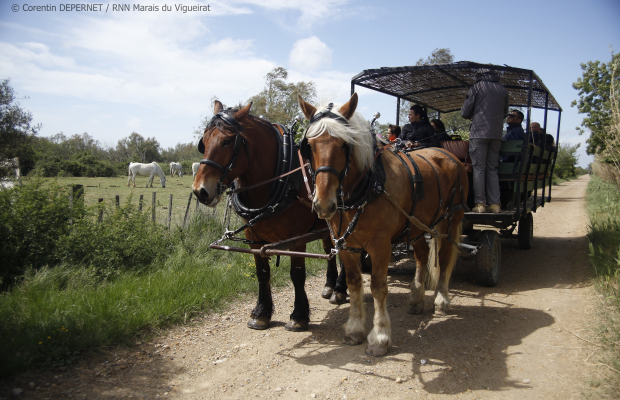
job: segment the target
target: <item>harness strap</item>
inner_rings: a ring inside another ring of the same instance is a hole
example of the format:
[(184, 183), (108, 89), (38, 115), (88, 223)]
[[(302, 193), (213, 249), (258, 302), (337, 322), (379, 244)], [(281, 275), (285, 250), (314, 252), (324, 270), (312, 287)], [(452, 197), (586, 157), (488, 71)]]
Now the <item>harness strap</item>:
[(309, 164), (307, 164), (302, 165), (302, 166), (283, 174), (265, 181), (256, 184), (251, 186), (236, 189), (227, 191), (226, 194), (229, 195), (238, 193), (246, 191), (263, 185), (274, 181), (286, 176), (294, 173), (301, 169), (302, 169), (308, 165)]
[[(307, 190), (307, 194), (310, 201), (311, 203), (312, 201), (312, 192), (313, 192), (310, 188), (308, 177), (306, 172), (306, 168), (302, 168), (303, 179)], [(300, 165), (304, 165), (304, 167), (310, 164), (307, 163), (305, 165), (304, 162), (303, 158), (301, 154), (301, 150), (297, 150), (298, 155), (300, 163)]]
[(387, 197), (395, 206), (399, 211), (406, 215), (407, 218), (410, 222), (421, 230), (428, 233), (433, 237), (442, 238), (446, 237), (449, 235), (440, 233), (436, 229), (428, 227), (424, 224), (418, 219), (415, 216), (407, 214), (393, 197), (386, 191), (385, 193)]

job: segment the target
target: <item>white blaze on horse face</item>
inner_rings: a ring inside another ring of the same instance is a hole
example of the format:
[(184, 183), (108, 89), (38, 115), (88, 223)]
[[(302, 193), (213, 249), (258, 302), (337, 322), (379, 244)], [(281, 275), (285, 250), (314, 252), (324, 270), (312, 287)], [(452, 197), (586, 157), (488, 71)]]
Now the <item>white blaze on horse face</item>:
[(344, 152), (341, 151), (342, 141), (331, 137), (327, 132), (317, 137), (309, 140), (312, 147), (313, 168), (315, 172), (315, 187), (313, 201), (313, 207), (319, 218), (326, 219), (333, 217), (337, 210), (337, 199), (336, 195), (339, 184), (337, 176), (330, 172), (323, 171), (317, 174), (316, 171), (320, 166), (328, 166), (333, 168), (339, 172), (344, 169), (345, 159)]
[[(192, 188), (202, 203), (210, 207), (215, 207), (219, 202), (221, 196), (217, 196), (217, 190), (220, 172), (216, 170), (217, 174), (203, 174), (199, 176), (203, 179), (199, 179), (195, 178), (193, 183)], [(202, 169), (209, 168), (207, 165), (199, 165), (198, 172)], [(208, 196), (204, 197), (205, 192)]]

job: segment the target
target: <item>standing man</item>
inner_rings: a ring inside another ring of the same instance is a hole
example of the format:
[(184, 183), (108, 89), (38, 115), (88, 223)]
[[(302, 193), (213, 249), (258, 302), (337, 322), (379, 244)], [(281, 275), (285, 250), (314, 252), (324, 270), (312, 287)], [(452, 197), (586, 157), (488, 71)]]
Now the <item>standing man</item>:
[(509, 100), (507, 90), (499, 82), (500, 78), (495, 71), (484, 68), (477, 70), (476, 83), (470, 88), (461, 110), (461, 117), (473, 120), (470, 129), (470, 154), (473, 170), (473, 182), (475, 201), (474, 212), (483, 213), (488, 211), (485, 204), (489, 203), (488, 212), (496, 213), (501, 211), (499, 181), (497, 170), (499, 161), (499, 152), (501, 145), (503, 121), (508, 112)]

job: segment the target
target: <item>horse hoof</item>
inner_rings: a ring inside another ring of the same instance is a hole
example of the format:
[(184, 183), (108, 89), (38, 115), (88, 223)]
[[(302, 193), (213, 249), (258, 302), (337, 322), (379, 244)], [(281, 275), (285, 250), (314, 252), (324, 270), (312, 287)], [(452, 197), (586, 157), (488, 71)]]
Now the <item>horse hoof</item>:
[(285, 325), (285, 329), (288, 331), (296, 332), (300, 332), (308, 330), (309, 322), (308, 320), (296, 321), (292, 319), (290, 319), (288, 323)]
[(329, 301), (331, 304), (338, 305), (345, 304), (346, 302), (347, 297), (346, 293), (334, 292)]
[(408, 306), (407, 312), (408, 314), (417, 315), (422, 314), (424, 309), (424, 304), (422, 303), (418, 303), (420, 304), (412, 304)]
[(321, 294), (321, 296), (325, 299), (330, 299), (332, 296), (333, 292), (333, 288), (326, 286), (323, 290)]
[(268, 318), (262, 317), (264, 318), (258, 318), (254, 319), (254, 318), (249, 321), (248, 320), (247, 327), (249, 328), (259, 330), (264, 330), (269, 328), (270, 326), (270, 319)]
[(371, 355), (369, 356), (379, 357), (385, 355), (387, 352), (387, 346), (371, 346), (369, 345), (366, 349), (366, 354)]
[(346, 334), (343, 340), (344, 344), (353, 346), (360, 345), (363, 341), (365, 336), (361, 333), (353, 333), (351, 334)]

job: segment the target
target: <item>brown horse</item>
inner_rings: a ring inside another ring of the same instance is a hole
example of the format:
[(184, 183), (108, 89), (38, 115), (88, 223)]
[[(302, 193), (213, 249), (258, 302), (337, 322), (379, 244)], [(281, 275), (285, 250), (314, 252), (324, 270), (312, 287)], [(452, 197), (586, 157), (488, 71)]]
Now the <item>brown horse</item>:
[[(273, 178), (283, 150), (280, 133), (267, 121), (249, 114), (251, 103), (240, 110), (224, 110), (220, 102), (216, 100), (213, 120), (207, 127), (199, 144), (199, 150), (204, 156), (193, 182), (193, 192), (203, 204), (213, 207), (219, 202), (223, 190), (235, 180), (237, 188), (249, 187)], [(295, 237), (327, 226), (312, 212), (308, 200), (305, 206), (298, 198), (308, 198), (304, 185), (300, 185), (299, 197), (295, 199), (295, 193), (284, 199), (291, 205), (276, 216), (260, 221), (244, 230), (246, 238), (255, 243), (250, 245), (254, 249), (260, 248), (263, 244), (276, 242)], [(273, 311), (270, 283), (270, 267), (268, 258), (255, 255), (256, 272), (259, 285), (258, 303), (252, 312), (248, 327), (255, 329), (265, 329), (269, 327)], [(285, 328), (294, 331), (307, 330), (309, 321), (309, 306), (304, 287), (306, 274), (305, 267), (305, 258), (291, 257), (290, 275), (295, 288), (295, 307)], [(254, 210), (265, 208), (273, 198), (270, 194), (272, 184), (264, 184), (240, 193), (237, 198), (244, 210)], [(338, 294), (337, 302), (343, 302), (346, 298), (346, 287), (344, 275), (338, 277), (335, 259), (328, 261), (327, 283), (322, 297), (330, 298), (334, 289), (334, 295)], [(330, 252), (331, 242), (326, 238), (323, 246), (326, 252)], [(303, 244), (290, 250), (304, 252), (307, 245)], [(301, 180), (301, 172), (297, 171), (299, 177), (294, 178)]]
[[(345, 267), (350, 299), (350, 315), (345, 327), (345, 343), (352, 345), (362, 344), (365, 333), (365, 321), (359, 251), (363, 249), (370, 255), (372, 262), (371, 288), (375, 312), (372, 331), (368, 335), (367, 353), (376, 356), (384, 355), (391, 343), (391, 327), (386, 305), (387, 291), (387, 273), (393, 241), (411, 238), (416, 260), (416, 273), (411, 288), (408, 312), (414, 314), (422, 313), (424, 308), (425, 281), (429, 259), (438, 258), (438, 264), (431, 261), (429, 268), (432, 289), (435, 289), (435, 311), (444, 312), (449, 305), (448, 282), (457, 257), (457, 244), (460, 239), (460, 224), (464, 215), (463, 204), (467, 196), (468, 180), (462, 164), (441, 150), (435, 149), (418, 150), (409, 154), (417, 168), (413, 167), (406, 154), (398, 155), (391, 151), (384, 151), (377, 157), (367, 122), (355, 111), (357, 104), (357, 93), (347, 103), (331, 111), (331, 105), (316, 108), (299, 98), (300, 107), (310, 122), (301, 150), (310, 160), (315, 173), (315, 191), (312, 205), (319, 217), (328, 220), (336, 247), (341, 247), (340, 255)], [(375, 198), (362, 198), (355, 207), (344, 208), (348, 194), (357, 192), (353, 186), (362, 181), (360, 175), (373, 169), (385, 171), (385, 182), (371, 187)], [(437, 239), (433, 248), (439, 249), (435, 257), (429, 257), (429, 247), (423, 235), (425, 226)], [(423, 195), (414, 189), (420, 182), (423, 177)], [(408, 221), (422, 224), (409, 226)], [(382, 166), (373, 160), (381, 158)], [(416, 172), (409, 175), (407, 167)], [(412, 209), (414, 218), (407, 217)]]

